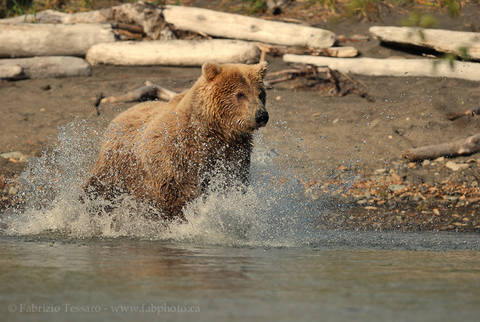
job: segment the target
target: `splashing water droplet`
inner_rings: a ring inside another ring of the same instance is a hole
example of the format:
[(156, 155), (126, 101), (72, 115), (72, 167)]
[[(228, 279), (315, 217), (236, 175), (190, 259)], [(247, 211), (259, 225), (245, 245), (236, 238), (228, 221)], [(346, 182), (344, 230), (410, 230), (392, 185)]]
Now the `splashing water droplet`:
[(305, 149), (296, 149), (301, 141), (289, 132), (282, 146), (266, 140), (260, 133), (256, 135), (252, 159), (250, 184), (247, 189), (215, 189), (216, 185), (222, 188), (222, 177), (215, 178), (211, 188), (205, 195), (193, 201), (183, 209), (188, 223), (172, 223), (167, 226), (161, 221), (147, 216), (148, 208), (127, 196), (122, 197), (120, 206), (109, 212), (104, 211), (94, 215), (88, 211), (91, 207), (104, 208), (109, 204), (104, 200), (89, 201), (85, 198), (82, 187), (95, 160), (101, 135), (84, 121), (75, 121), (61, 129), (56, 146), (31, 162), (21, 177), (22, 205), (0, 216), (4, 229), (3, 234), (16, 235), (56, 234), (76, 238), (107, 237), (124, 237), (160, 240), (173, 240), (215, 244), (247, 245), (295, 246), (314, 242), (322, 232), (316, 228), (319, 219), (328, 207), (328, 195), (313, 198), (307, 195), (300, 176), (295, 173), (295, 159), (285, 152), (285, 142), (304, 155)]

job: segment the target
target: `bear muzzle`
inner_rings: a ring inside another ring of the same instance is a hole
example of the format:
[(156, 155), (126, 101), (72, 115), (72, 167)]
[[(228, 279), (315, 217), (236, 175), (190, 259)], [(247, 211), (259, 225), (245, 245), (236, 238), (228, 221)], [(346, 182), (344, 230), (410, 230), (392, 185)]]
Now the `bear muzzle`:
[(257, 126), (258, 127), (262, 127), (266, 125), (269, 119), (269, 115), (267, 111), (265, 110), (258, 110), (255, 115), (255, 119)]

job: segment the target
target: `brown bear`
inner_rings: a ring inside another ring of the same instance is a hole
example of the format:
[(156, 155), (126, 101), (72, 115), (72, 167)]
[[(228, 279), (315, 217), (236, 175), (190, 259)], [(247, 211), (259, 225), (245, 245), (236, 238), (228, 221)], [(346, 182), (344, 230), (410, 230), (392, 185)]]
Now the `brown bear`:
[(252, 143), (252, 133), (257, 129), (266, 125), (269, 117), (265, 107), (266, 91), (263, 83), (266, 67), (266, 62), (255, 65), (233, 64), (218, 65), (206, 62), (202, 67), (202, 75), (189, 90), (177, 95), (168, 103), (156, 101), (141, 103), (119, 114), (108, 127), (100, 153), (85, 187), (86, 192), (93, 197), (100, 195), (106, 198), (111, 198), (119, 192), (128, 193), (137, 199), (151, 203), (160, 211), (162, 217), (166, 219), (184, 219), (182, 209), (185, 204), (199, 196), (207, 187), (212, 176), (221, 173), (228, 183), (239, 182), (248, 183)]

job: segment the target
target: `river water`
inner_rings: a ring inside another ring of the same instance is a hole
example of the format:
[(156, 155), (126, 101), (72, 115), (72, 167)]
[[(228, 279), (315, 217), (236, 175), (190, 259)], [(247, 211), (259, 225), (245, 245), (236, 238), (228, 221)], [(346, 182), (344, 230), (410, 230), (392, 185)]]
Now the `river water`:
[(257, 320), (293, 321), (478, 321), (480, 313), (480, 237), (476, 234), (421, 233), (413, 234), (340, 231), (322, 231), (317, 224), (323, 213), (333, 211), (348, 216), (348, 208), (332, 202), (329, 195), (311, 198), (307, 195), (301, 179), (294, 171), (294, 162), (282, 148), (259, 142), (252, 157), (252, 181), (247, 191), (211, 191), (185, 208), (187, 224), (173, 224), (168, 227), (144, 215), (144, 208), (126, 197), (114, 211), (95, 216), (88, 211), (89, 204), (80, 198), (82, 185), (94, 158), (96, 142), (91, 140), (92, 132), (82, 124), (71, 124), (60, 132), (58, 145), (38, 159), (32, 160), (21, 178), (21, 193), (25, 200), (24, 209), (10, 209), (0, 215), (0, 321), (81, 321), (93, 319), (101, 321), (149, 321), (157, 319), (179, 321), (189, 320), (204, 321), (223, 320), (234, 321)]
[(0, 310), (3, 321), (83, 321), (89, 319), (105, 321), (150, 321), (156, 319), (180, 321), (188, 320), (205, 321), (221, 320), (238, 321), (252, 320), (303, 321), (477, 321), (480, 313), (480, 258), (478, 236), (443, 234), (383, 234), (329, 233), (316, 245), (297, 247), (236, 247), (221, 245), (204, 245), (167, 241), (150, 241), (130, 239), (100, 239), (72, 240), (42, 236), (18, 237), (4, 237), (0, 239)]

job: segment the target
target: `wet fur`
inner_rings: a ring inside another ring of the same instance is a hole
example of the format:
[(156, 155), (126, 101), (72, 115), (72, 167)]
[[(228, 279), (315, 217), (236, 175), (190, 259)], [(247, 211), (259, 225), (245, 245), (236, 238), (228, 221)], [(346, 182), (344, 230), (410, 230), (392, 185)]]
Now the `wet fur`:
[(182, 209), (187, 203), (200, 195), (207, 188), (211, 176), (221, 172), (229, 183), (240, 182), (244, 184), (248, 182), (253, 131), (259, 127), (255, 120), (255, 116), (258, 111), (265, 111), (265, 90), (263, 84), (265, 64), (251, 65), (232, 64), (226, 65), (205, 64), (202, 68), (202, 75), (190, 89), (176, 96), (168, 103), (155, 101), (138, 104), (117, 116), (108, 127), (98, 159), (85, 186), (85, 190), (92, 196), (113, 199), (119, 192), (127, 192), (140, 200), (152, 203), (168, 219), (183, 218)]

